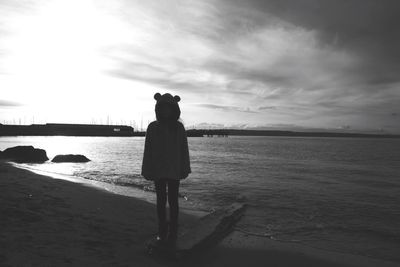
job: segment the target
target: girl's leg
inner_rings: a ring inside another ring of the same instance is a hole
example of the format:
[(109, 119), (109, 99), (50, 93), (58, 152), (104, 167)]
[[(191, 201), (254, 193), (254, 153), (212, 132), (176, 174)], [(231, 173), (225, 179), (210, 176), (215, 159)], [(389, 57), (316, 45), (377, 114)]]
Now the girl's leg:
[(179, 190), (180, 180), (168, 180), (168, 202), (170, 209), (170, 221), (169, 234), (168, 238), (171, 242), (175, 243), (176, 239), (177, 239), (178, 225), (179, 205), (178, 200)]
[(164, 180), (157, 180), (159, 181), (154, 181), (156, 192), (157, 200), (157, 204), (158, 226), (158, 236), (159, 236), (161, 240), (166, 240), (167, 232), (166, 210), (167, 193), (166, 192), (166, 181)]

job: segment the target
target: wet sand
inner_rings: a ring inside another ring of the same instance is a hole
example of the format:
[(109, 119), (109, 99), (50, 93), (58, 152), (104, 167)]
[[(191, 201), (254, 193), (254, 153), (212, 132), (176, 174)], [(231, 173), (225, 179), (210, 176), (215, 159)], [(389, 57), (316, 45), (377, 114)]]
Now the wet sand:
[[(186, 260), (178, 262), (167, 260), (150, 258), (144, 251), (144, 241), (156, 233), (157, 224), (155, 208), (153, 204), (134, 198), (114, 194), (97, 188), (36, 174), (29, 171), (16, 168), (0, 161), (0, 266), (398, 266), (393, 263), (387, 263), (369, 258), (324, 251), (295, 244), (285, 244), (262, 237), (258, 237), (235, 231), (227, 237), (219, 244), (211, 249)], [(198, 220), (194, 215), (180, 213), (180, 227), (188, 227)]]

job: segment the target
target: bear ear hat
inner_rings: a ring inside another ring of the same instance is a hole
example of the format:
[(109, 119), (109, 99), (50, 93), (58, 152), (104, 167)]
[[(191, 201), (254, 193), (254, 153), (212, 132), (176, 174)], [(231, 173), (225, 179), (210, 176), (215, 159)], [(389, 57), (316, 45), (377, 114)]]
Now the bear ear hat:
[(161, 95), (161, 94), (157, 92), (154, 96), (154, 99), (158, 101), (160, 99)]
[(174, 98), (175, 101), (178, 102), (182, 99), (177, 95), (175, 95)]

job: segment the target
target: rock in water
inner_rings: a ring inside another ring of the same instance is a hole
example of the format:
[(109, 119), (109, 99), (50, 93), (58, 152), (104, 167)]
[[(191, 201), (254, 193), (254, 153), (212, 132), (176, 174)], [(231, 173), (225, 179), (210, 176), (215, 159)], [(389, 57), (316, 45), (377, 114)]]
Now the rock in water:
[(33, 147), (34, 146), (17, 146), (15, 147), (7, 148), (7, 149), (3, 151), (2, 156), (4, 159), (19, 163), (43, 163), (49, 159), (47, 156), (46, 151), (42, 149), (38, 149)]
[(77, 155), (70, 154), (66, 155), (59, 155), (55, 156), (52, 160), (52, 162), (59, 163), (63, 162), (80, 163), (88, 162), (91, 160), (86, 157), (87, 156), (81, 155)]

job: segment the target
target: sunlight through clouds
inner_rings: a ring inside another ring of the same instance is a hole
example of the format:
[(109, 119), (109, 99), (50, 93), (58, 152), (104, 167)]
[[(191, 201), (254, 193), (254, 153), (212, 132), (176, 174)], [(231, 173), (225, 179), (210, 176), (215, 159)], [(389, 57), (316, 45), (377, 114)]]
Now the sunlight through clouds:
[[(127, 117), (133, 113), (137, 113), (141, 107), (139, 102), (128, 114), (121, 108), (124, 104), (132, 106), (139, 95), (140, 91), (122, 90), (136, 84), (119, 81), (103, 73), (111, 63), (109, 59), (103, 55), (103, 50), (117, 42), (122, 42), (132, 39), (132, 32), (119, 21), (95, 6), (92, 1), (50, 1), (38, 6), (32, 14), (25, 14), (23, 19), (18, 17), (10, 22), (13, 28), (13, 35), (8, 39), (7, 46), (8, 54), (4, 63), (8, 74), (1, 78), (3, 86), (8, 90), (7, 94), (11, 98), (17, 99), (31, 107), (30, 111), (53, 121), (64, 120), (73, 121), (82, 116), (83, 112), (94, 113), (91, 117), (104, 117), (111, 114), (115, 117)], [(113, 102), (114, 95), (120, 88), (125, 94), (123, 98), (117, 97)], [(96, 112), (87, 112), (87, 105)], [(139, 42), (142, 37), (139, 32), (137, 36)], [(117, 89), (114, 93), (109, 89)], [(50, 110), (55, 116), (48, 114)]]

